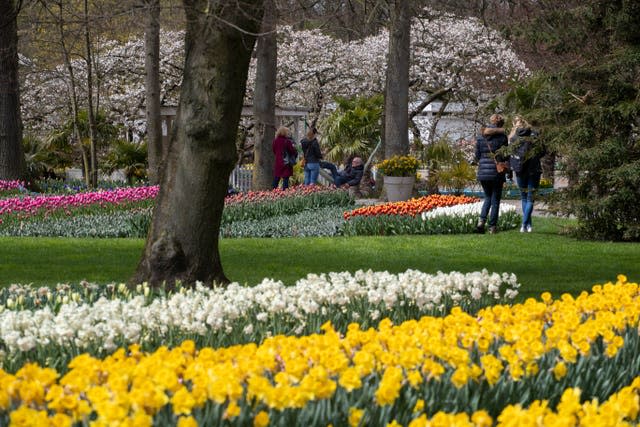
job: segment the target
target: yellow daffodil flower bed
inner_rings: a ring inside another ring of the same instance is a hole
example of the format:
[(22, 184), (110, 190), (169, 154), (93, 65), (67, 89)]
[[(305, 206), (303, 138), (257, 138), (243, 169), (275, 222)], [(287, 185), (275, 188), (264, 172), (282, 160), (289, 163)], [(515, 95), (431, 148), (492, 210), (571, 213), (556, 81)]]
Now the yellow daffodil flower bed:
[(136, 344), (101, 360), (83, 354), (69, 363), (69, 371), (62, 377), (55, 370), (28, 363), (13, 375), (0, 370), (0, 424), (9, 420), (13, 425), (67, 425), (78, 423), (95, 426), (137, 425), (265, 425), (449, 425), (506, 426), (539, 425), (622, 425), (623, 420), (637, 424), (640, 401), (640, 342), (637, 325), (640, 314), (640, 288), (621, 275), (616, 284), (599, 285), (575, 298), (567, 294), (554, 300), (549, 293), (514, 306), (498, 305), (481, 310), (473, 316), (456, 308), (446, 317), (426, 317), (393, 325), (389, 319), (382, 320), (377, 329), (364, 330), (352, 323), (343, 337), (327, 322), (322, 328), (324, 333), (305, 336), (274, 336), (259, 344), (197, 349), (192, 340), (172, 349), (163, 347), (152, 353), (143, 353)]

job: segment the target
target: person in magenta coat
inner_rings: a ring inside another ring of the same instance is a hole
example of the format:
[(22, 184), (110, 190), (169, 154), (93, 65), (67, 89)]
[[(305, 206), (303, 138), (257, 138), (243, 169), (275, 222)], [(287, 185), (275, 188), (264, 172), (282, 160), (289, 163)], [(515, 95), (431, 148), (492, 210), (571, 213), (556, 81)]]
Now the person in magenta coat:
[(289, 185), (289, 179), (293, 172), (293, 165), (286, 165), (284, 162), (284, 152), (286, 151), (293, 156), (297, 155), (297, 151), (290, 137), (290, 130), (286, 127), (282, 126), (278, 130), (275, 138), (272, 143), (272, 149), (275, 157), (274, 170), (273, 189), (277, 188), (281, 178), (282, 180), (282, 189), (287, 189)]

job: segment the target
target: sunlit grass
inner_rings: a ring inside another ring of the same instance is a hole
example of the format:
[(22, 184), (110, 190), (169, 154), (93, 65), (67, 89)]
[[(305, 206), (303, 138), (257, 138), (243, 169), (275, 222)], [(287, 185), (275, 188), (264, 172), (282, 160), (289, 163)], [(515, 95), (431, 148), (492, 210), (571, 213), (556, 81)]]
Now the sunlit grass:
[[(289, 284), (311, 272), (354, 271), (359, 269), (396, 272), (415, 269), (430, 273), (455, 271), (470, 272), (485, 268), (490, 271), (515, 273), (523, 285), (522, 296), (536, 296), (545, 290), (557, 295), (566, 292), (576, 294), (596, 284), (614, 280), (617, 274), (624, 273), (632, 280), (640, 280), (640, 244), (581, 241), (559, 234), (560, 228), (567, 224), (566, 220), (554, 218), (535, 218), (534, 233), (504, 232), (493, 235), (477, 235), (293, 238), (277, 239), (221, 239), (220, 246), (223, 265), (227, 277), (240, 283), (255, 284), (268, 276)], [(15, 283), (30, 283), (44, 285), (85, 280), (99, 283), (122, 282), (127, 281), (135, 269), (145, 242), (139, 239), (4, 238), (0, 238), (0, 287)]]

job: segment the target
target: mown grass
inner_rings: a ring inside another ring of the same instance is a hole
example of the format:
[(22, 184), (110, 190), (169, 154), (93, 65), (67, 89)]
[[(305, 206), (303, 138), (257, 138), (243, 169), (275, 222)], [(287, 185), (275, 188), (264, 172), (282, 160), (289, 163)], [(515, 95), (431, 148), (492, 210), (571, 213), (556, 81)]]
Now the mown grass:
[[(232, 280), (252, 285), (269, 276), (289, 284), (311, 272), (352, 271), (360, 269), (380, 271), (401, 272), (409, 268), (431, 273), (455, 271), (468, 272), (485, 268), (490, 271), (515, 273), (523, 285), (522, 296), (536, 296), (546, 290), (557, 296), (565, 292), (576, 294), (583, 290), (588, 290), (595, 284), (615, 280), (617, 274), (625, 274), (633, 281), (640, 281), (640, 244), (581, 241), (559, 234), (559, 230), (567, 224), (566, 220), (555, 218), (535, 218), (535, 232), (528, 234), (511, 231), (488, 235), (415, 236), (255, 239), (222, 239), (220, 247), (225, 274)], [(86, 280), (99, 283), (125, 282), (134, 270), (141, 254), (144, 241), (136, 239), (0, 238), (0, 286), (16, 283), (45, 285)]]

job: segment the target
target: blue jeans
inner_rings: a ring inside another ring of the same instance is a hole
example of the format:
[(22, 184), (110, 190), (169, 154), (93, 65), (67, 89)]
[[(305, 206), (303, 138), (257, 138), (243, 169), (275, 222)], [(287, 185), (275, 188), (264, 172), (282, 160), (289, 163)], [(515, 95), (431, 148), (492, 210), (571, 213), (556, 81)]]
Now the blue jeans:
[(304, 167), (304, 185), (313, 185), (317, 184), (320, 168), (320, 163), (306, 163)]
[(493, 227), (497, 226), (499, 213), (499, 209), (504, 181), (499, 179), (485, 181), (485, 180), (480, 181), (485, 197), (484, 195), (483, 205), (481, 211), (480, 218), (482, 222), (486, 222), (490, 212), (489, 222), (489, 226)]
[(288, 188), (289, 186), (289, 177), (281, 177), (283, 178), (278, 177), (274, 177), (272, 188), (275, 189), (278, 187), (280, 179), (282, 179), (283, 182), (282, 187), (283, 190)]
[(521, 201), (523, 214), (522, 225), (525, 227), (532, 226), (531, 219), (534, 203), (534, 197), (540, 182), (540, 175), (538, 174), (527, 176), (521, 176), (516, 173), (516, 179), (521, 195)]

